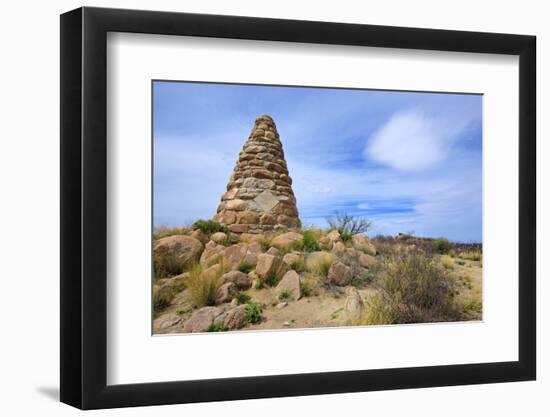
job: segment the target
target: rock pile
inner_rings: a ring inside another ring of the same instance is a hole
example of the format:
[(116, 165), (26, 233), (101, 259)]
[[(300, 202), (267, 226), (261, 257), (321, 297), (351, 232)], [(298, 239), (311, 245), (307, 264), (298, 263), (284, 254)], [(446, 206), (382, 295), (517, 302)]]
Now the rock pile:
[(292, 188), (292, 180), (289, 174), (281, 142), (274, 122), (270, 116), (262, 115), (256, 119), (251, 133), (240, 154), (236, 165), (227, 186), (227, 191), (223, 194), (214, 219), (219, 222), (226, 224), (231, 232), (239, 234), (244, 233), (257, 234), (283, 227), (290, 229), (296, 229), (301, 226), (296, 205), (296, 200)]

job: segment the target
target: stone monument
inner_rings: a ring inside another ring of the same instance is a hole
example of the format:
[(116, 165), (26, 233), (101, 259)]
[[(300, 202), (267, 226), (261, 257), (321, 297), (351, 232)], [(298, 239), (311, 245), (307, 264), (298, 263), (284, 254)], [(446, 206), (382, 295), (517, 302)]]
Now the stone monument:
[(252, 131), (241, 152), (227, 186), (227, 190), (222, 196), (214, 220), (227, 225), (230, 231), (238, 234), (243, 233), (262, 233), (280, 228), (295, 229), (301, 227), (296, 204), (296, 200), (292, 188), (292, 180), (289, 174), (284, 156), (283, 148), (273, 119), (267, 115), (262, 115), (256, 119)]

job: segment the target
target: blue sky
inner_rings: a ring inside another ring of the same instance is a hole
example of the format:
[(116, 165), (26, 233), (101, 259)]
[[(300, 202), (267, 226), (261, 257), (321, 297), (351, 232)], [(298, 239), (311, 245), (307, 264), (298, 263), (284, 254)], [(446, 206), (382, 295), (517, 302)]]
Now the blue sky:
[(482, 228), (482, 96), (476, 95), (262, 86), (154, 81), (153, 86), (154, 125), (153, 130), (154, 152), (154, 227), (188, 224), (199, 218), (212, 218), (235, 164), (238, 154), (249, 134), (256, 116), (267, 113), (273, 117), (282, 141), (301, 220), (304, 225), (326, 226), (325, 219), (336, 210), (369, 218), (373, 223), (372, 235), (414, 231), (417, 236), (444, 237), (457, 241), (481, 242)]

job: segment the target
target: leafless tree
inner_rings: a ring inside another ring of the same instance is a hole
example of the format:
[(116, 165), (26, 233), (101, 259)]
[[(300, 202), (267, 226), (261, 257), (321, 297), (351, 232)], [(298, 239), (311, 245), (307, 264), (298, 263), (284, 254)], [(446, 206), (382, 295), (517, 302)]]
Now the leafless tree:
[(362, 217), (358, 217), (336, 211), (333, 216), (326, 218), (329, 228), (339, 230), (341, 233), (344, 232), (351, 235), (365, 233), (372, 227), (372, 222), (367, 219)]

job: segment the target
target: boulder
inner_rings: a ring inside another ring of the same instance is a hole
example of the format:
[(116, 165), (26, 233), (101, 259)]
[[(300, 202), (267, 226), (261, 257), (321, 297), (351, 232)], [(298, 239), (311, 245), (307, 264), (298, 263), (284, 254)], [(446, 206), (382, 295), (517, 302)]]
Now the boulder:
[(207, 268), (219, 262), (226, 248), (222, 245), (218, 244), (211, 240), (205, 246), (205, 248), (201, 255), (200, 259), (200, 263), (203, 267)]
[(210, 325), (214, 323), (214, 320), (224, 312), (223, 308), (217, 307), (203, 307), (195, 312), (191, 317), (185, 324), (182, 331), (187, 333), (194, 332), (202, 332), (207, 330)]
[(295, 253), (288, 253), (283, 256), (282, 260), (286, 265), (291, 266), (300, 259), (300, 255), (299, 255)]
[(223, 283), (216, 292), (215, 301), (215, 305), (223, 304), (231, 301), (235, 297), (238, 292), (238, 286), (233, 282), (228, 282)]
[(224, 319), (223, 325), (229, 330), (233, 330), (242, 328), (246, 325), (247, 317), (245, 308), (244, 304), (231, 309), (227, 313)]
[(364, 308), (364, 304), (362, 299), (357, 289), (353, 287), (348, 287), (345, 292), (346, 296), (343, 312), (343, 316), (344, 320), (348, 323), (356, 323), (361, 317)]
[(289, 294), (293, 298), (291, 299), (297, 300), (301, 298), (300, 276), (293, 270), (290, 270), (285, 274), (277, 286), (276, 289), (277, 294), (280, 295), (285, 292)]
[(332, 262), (332, 264), (328, 272), (328, 278), (330, 282), (336, 285), (341, 286), (345, 286), (350, 284), (352, 279), (352, 271), (350, 267), (346, 265), (339, 261)]
[(269, 255), (280, 256), (281, 254), (281, 252), (275, 247), (270, 247), (267, 251), (266, 253), (271, 254)]
[(376, 255), (376, 249), (374, 246), (366, 236), (360, 235), (354, 235), (352, 238), (352, 244), (354, 248), (364, 253), (372, 256)]
[(255, 271), (258, 277), (262, 280), (267, 279), (281, 272), (283, 264), (280, 257), (265, 253), (258, 255), (258, 260)]
[(333, 230), (327, 234), (326, 237), (333, 243), (335, 243), (341, 241), (341, 236), (338, 230)]
[(236, 211), (242, 211), (246, 209), (247, 205), (245, 201), (240, 199), (234, 199), (230, 200), (227, 200), (225, 204), (225, 210)]
[(333, 246), (333, 242), (326, 236), (322, 236), (324, 237), (319, 238), (318, 244), (319, 242), (319, 247), (324, 250), (331, 250)]
[(271, 242), (271, 246), (275, 247), (282, 250), (287, 250), (301, 246), (303, 242), (303, 236), (296, 232), (287, 232), (275, 237)]
[(213, 242), (220, 244), (222, 244), (226, 242), (228, 237), (225, 233), (221, 232), (217, 232), (213, 234), (212, 234), (210, 238)]
[(237, 271), (230, 271), (221, 277), (223, 283), (233, 282), (239, 289), (246, 289), (250, 288), (251, 284), (251, 280), (249, 276), (243, 272)]
[(173, 235), (154, 241), (153, 250), (155, 260), (161, 261), (162, 257), (168, 256), (175, 260), (181, 269), (193, 262), (198, 262), (203, 250), (203, 244), (197, 239), (189, 236), (179, 235)]
[(238, 243), (225, 248), (223, 255), (224, 262), (227, 267), (232, 270), (236, 270), (243, 260), (246, 255), (248, 251), (248, 244), (244, 243)]
[(175, 296), (175, 292), (173, 290), (171, 285), (167, 284), (161, 286), (159, 285), (153, 285), (153, 302), (155, 309), (161, 309), (165, 308), (170, 305)]
[(153, 328), (156, 330), (160, 330), (168, 328), (177, 325), (182, 321), (182, 317), (174, 313), (169, 313), (161, 316), (155, 319), (153, 323)]
[(369, 268), (376, 263), (376, 258), (373, 256), (363, 253), (362, 252), (359, 256), (358, 261), (360, 265), (364, 268)]

